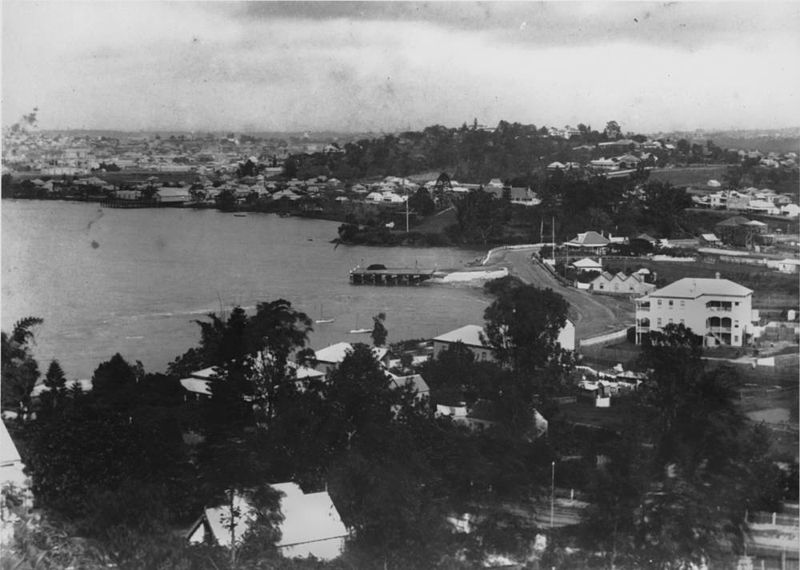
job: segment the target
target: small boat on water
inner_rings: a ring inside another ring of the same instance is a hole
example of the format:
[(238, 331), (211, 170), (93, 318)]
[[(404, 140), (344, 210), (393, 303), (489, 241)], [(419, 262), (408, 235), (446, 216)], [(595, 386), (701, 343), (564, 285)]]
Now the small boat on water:
[(247, 217), (247, 214), (245, 213), (234, 213), (234, 216), (237, 217)]
[(320, 318), (315, 320), (315, 324), (325, 324), (332, 323), (336, 320), (333, 318), (324, 318), (322, 306), (321, 304), (320, 309)]
[(359, 318), (357, 314), (356, 317), (356, 328), (352, 329), (347, 332), (350, 334), (360, 334), (371, 333), (373, 329), (369, 328), (359, 328), (358, 324)]

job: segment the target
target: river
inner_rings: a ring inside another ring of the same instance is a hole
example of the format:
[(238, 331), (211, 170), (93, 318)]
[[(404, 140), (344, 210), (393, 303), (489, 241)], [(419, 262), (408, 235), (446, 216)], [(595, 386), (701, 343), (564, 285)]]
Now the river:
[(97, 365), (119, 351), (129, 361), (141, 360), (149, 372), (163, 371), (169, 362), (199, 341), (199, 328), (192, 320), (239, 305), (251, 309), (259, 302), (284, 298), (314, 319), (333, 318), (335, 322), (315, 325), (310, 342), (315, 349), (340, 341), (369, 341), (369, 335), (348, 335), (349, 329), (371, 327), (373, 315), (385, 311), (389, 341), (431, 337), (468, 323), (480, 323), (489, 300), (475, 286), (428, 284), (417, 287), (351, 286), (347, 271), (357, 264), (383, 263), (388, 266), (458, 268), (486, 252), (443, 248), (335, 246), (329, 242), (336, 236), (337, 223), (253, 213), (243, 217), (211, 210), (173, 209), (107, 209), (91, 203), (2, 200), (2, 330), (9, 331), (17, 320), (28, 315), (44, 318), (44, 324), (37, 328), (34, 352), (43, 373), (51, 359), (58, 359), (69, 378), (89, 378)]

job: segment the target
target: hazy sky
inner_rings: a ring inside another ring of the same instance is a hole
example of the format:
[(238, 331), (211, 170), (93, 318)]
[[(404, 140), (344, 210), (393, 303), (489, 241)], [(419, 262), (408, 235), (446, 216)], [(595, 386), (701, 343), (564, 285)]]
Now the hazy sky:
[(2, 4), (2, 123), (7, 126), (38, 105), (41, 128), (167, 129), (194, 130), (395, 130), (441, 124), (452, 127), (474, 120), (493, 126), (500, 120), (559, 126), (584, 122), (597, 128), (614, 118), (627, 130), (642, 131), (705, 128), (774, 128), (800, 125), (800, 3), (742, 2), (687, 3), (599, 2), (429, 3), (383, 2), (43, 2), (4, 0)]

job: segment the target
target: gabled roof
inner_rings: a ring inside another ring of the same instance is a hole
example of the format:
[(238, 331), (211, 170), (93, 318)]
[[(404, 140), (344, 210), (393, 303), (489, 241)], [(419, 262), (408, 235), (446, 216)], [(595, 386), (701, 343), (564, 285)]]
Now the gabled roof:
[(635, 237), (634, 239), (646, 241), (651, 243), (655, 245), (658, 241), (657, 239), (645, 233), (643, 233)]
[(601, 263), (590, 258), (583, 258), (570, 264), (576, 268), (591, 268), (602, 267)]
[(422, 395), (428, 394), (431, 390), (421, 375), (416, 374), (405, 376), (398, 376), (393, 374), (389, 374), (393, 383), (396, 388), (400, 388), (406, 385), (411, 385), (416, 393)]
[(0, 421), (0, 467), (12, 465), (21, 462), (21, 457), (3, 421)]
[(604, 246), (610, 243), (609, 239), (594, 231), (591, 230), (584, 233), (580, 233), (572, 240), (566, 243), (568, 245), (595, 247)]
[(717, 227), (721, 226), (726, 227), (736, 227), (747, 223), (751, 220), (742, 216), (734, 216), (716, 224)]
[[(290, 482), (270, 485), (273, 489), (281, 493), (280, 510), (284, 518), (279, 527), (281, 537), (276, 546), (280, 548), (299, 544), (323, 541), (347, 536), (348, 532), (327, 492), (304, 494), (297, 484)], [(205, 509), (204, 518), (214, 540), (221, 546), (229, 547), (231, 543), (230, 512), (230, 505), (226, 504), (218, 507)], [(255, 517), (255, 509), (245, 497), (238, 494), (233, 497), (233, 507), (240, 515), (234, 519), (233, 540), (239, 542), (252, 524)], [(192, 532), (198, 528), (196, 524)]]
[(348, 536), (348, 532), (329, 494), (325, 491), (314, 493), (304, 494), (297, 484), (289, 482), (271, 485), (272, 488), (284, 494), (280, 507), (285, 520), (280, 524), (281, 538), (277, 544), (278, 548), (294, 545)]
[(436, 337), (432, 340), (436, 341), (450, 343), (456, 343), (460, 342), (467, 346), (471, 346), (485, 348), (489, 347), (481, 340), (481, 336), (485, 334), (482, 326), (469, 324), (454, 330)]
[[(344, 342), (340, 342), (321, 349), (315, 352), (315, 360), (319, 362), (338, 364), (342, 362), (348, 353), (352, 352), (353, 347), (350, 343)], [(372, 351), (377, 361), (384, 358), (388, 352), (388, 349), (381, 347), (372, 347)]]
[(203, 380), (196, 378), (185, 378), (180, 380), (180, 383), (183, 388), (189, 392), (206, 396), (211, 396), (211, 382), (208, 380)]
[(753, 294), (753, 291), (745, 287), (726, 279), (702, 278), (683, 278), (663, 288), (650, 293), (649, 297), (672, 297), (693, 299), (706, 295), (723, 295), (743, 297)]

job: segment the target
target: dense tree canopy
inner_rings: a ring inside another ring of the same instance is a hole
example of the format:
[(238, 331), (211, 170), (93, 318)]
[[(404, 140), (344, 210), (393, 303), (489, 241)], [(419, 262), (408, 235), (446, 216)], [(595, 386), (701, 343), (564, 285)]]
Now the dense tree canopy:
[(2, 346), (1, 364), (2, 368), (2, 408), (14, 410), (26, 409), (30, 402), (30, 395), (39, 376), (38, 364), (31, 354), (30, 347), (34, 337), (33, 328), (44, 321), (39, 318), (29, 317), (16, 322), (10, 334), (3, 331), (0, 335), (0, 342)]
[(514, 367), (518, 371), (530, 373), (547, 363), (550, 359), (560, 354), (557, 341), (562, 328), (566, 325), (568, 304), (565, 299), (550, 289), (541, 289), (507, 280), (504, 285), (497, 289), (497, 298), (485, 311), (487, 341), (500, 361)]

